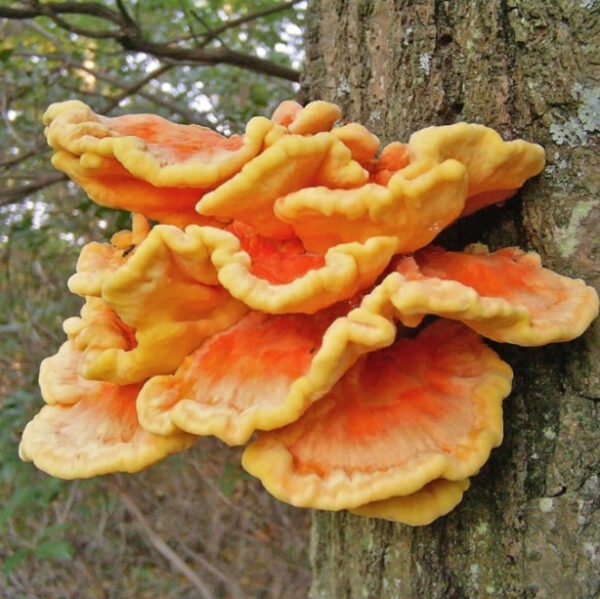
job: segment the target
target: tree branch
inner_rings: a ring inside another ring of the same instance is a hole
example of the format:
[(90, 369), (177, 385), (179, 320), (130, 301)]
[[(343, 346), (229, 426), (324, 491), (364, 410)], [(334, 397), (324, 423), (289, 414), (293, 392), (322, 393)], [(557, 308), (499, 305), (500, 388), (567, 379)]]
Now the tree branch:
[[(160, 67), (138, 82), (130, 86), (115, 78), (85, 66), (75, 61), (68, 54), (44, 54), (44, 58), (59, 60), (71, 68), (83, 70), (97, 78), (123, 90), (123, 93), (115, 97), (103, 111), (106, 115), (126, 98), (137, 93), (142, 97), (182, 117), (189, 123), (196, 123), (211, 128), (215, 127), (199, 114), (181, 107), (175, 103), (147, 92), (142, 91), (142, 87), (175, 66), (174, 64), (165, 65)], [(60, 41), (33, 21), (25, 25), (53, 42), (57, 46), (61, 46)], [(38, 53), (26, 52), (15, 52), (15, 56), (43, 56)], [(113, 105), (114, 101), (118, 104)]]
[(174, 68), (174, 64), (164, 64), (148, 73), (148, 74), (137, 82), (128, 87), (124, 87), (122, 92), (116, 96), (112, 98), (105, 108), (103, 109), (103, 113), (109, 113), (121, 103), (124, 99), (137, 93), (141, 93), (141, 89), (147, 84), (173, 68)]
[(32, 183), (17, 187), (0, 189), (0, 206), (4, 206), (20, 202), (29, 195), (33, 193), (62, 181), (67, 180), (67, 177), (61, 173), (56, 173), (40, 179), (39, 179)]
[(295, 82), (299, 81), (299, 72), (294, 69), (249, 54), (245, 54), (225, 47), (213, 48), (190, 48), (170, 47), (164, 44), (158, 44), (143, 40), (137, 40), (135, 45), (126, 48), (128, 49), (146, 53), (156, 57), (166, 58), (177, 61), (190, 61), (197, 64), (211, 65), (218, 64), (227, 64), (255, 72), (280, 78)]
[(16, 165), (26, 160), (31, 157), (39, 154), (42, 150), (41, 143), (40, 146), (28, 150), (24, 153), (18, 155), (8, 159), (0, 160), (0, 169), (3, 170)]
[(53, 12), (59, 14), (74, 14), (95, 17), (109, 21), (117, 25), (122, 25), (122, 17), (116, 11), (95, 2), (71, 2), (67, 1), (63, 2), (52, 2), (52, 4), (42, 4), (37, 0), (30, 0), (25, 3), (30, 6), (26, 8), (18, 9), (0, 7), (0, 17), (20, 20), (34, 18), (44, 15), (43, 11), (49, 8)]
[[(153, 56), (178, 61), (189, 61), (199, 64), (228, 64), (259, 73), (297, 82), (300, 74), (296, 70), (250, 54), (245, 54), (225, 47), (217, 48), (206, 48), (205, 44), (191, 48), (174, 46), (168, 43), (153, 42), (143, 38), (140, 28), (126, 11), (116, 11), (105, 6), (91, 2), (55, 2), (43, 4), (33, 0), (28, 8), (18, 9), (0, 7), (0, 17), (11, 19), (31, 19), (44, 16), (50, 18), (61, 28), (67, 31), (91, 38), (113, 39), (127, 51), (144, 52)], [(296, 1), (290, 1), (228, 22), (204, 34), (210, 40), (218, 36), (221, 32), (258, 17), (291, 7)], [(114, 29), (96, 30), (76, 26), (61, 18), (65, 14), (92, 16), (107, 21), (118, 27)]]
[(45, 9), (39, 15), (47, 16), (61, 28), (75, 34), (95, 39), (115, 39), (121, 36), (119, 30), (111, 30), (97, 31), (76, 26), (61, 18), (51, 9)]
[[(110, 75), (96, 70), (74, 61), (69, 56), (61, 54), (43, 54), (28, 52), (15, 52), (15, 55), (23, 57), (42, 56), (49, 59), (61, 61), (68, 67), (86, 72), (92, 75), (96, 78), (124, 90), (124, 93), (120, 94), (113, 99), (120, 103), (125, 97), (136, 94), (172, 112), (181, 116), (186, 122), (199, 124), (214, 129), (214, 125), (207, 121), (201, 114), (190, 111), (183, 107), (166, 99), (140, 89), (142, 87), (162, 73), (158, 73), (154, 72), (154, 76), (150, 76), (151, 74), (135, 84), (129, 85)], [(109, 112), (115, 108), (111, 103), (101, 112), (104, 114)], [(171, 64), (156, 69), (156, 71), (164, 69), (163, 72), (177, 65)]]
[(114, 486), (127, 510), (132, 516), (154, 549), (167, 559), (173, 568), (186, 577), (204, 599), (214, 599), (213, 595), (208, 587), (174, 550), (170, 547), (158, 533), (154, 531), (139, 508), (130, 496), (118, 485)]
[(128, 12), (122, 0), (116, 0), (117, 7), (125, 23), (133, 27), (137, 27), (135, 22)]
[(280, 12), (292, 7), (304, 0), (290, 0), (271, 7), (265, 8), (234, 19), (228, 20), (220, 26), (213, 29), (206, 33), (211, 34), (218, 35), (223, 32), (259, 18)]
[[(207, 27), (205, 22), (197, 12), (191, 12), (192, 16), (201, 22), (207, 31), (200, 35), (203, 39), (202, 45), (204, 46), (214, 39), (219, 39), (219, 35), (225, 31), (229, 30), (262, 17), (277, 13), (287, 9), (305, 0), (290, 0), (274, 6), (258, 10), (238, 18), (228, 20), (220, 26), (213, 28)], [(169, 44), (173, 44), (191, 39), (196, 39), (198, 36), (194, 34), (178, 38), (170, 41)]]
[[(194, 123), (213, 128), (201, 115), (187, 110), (170, 101), (139, 89), (135, 93), (144, 98), (183, 117), (189, 123)], [(71, 65), (75, 68), (81, 69), (91, 74), (100, 80), (104, 81), (122, 89), (127, 90), (128, 86), (114, 77), (98, 71), (86, 67), (82, 65)], [(120, 103), (123, 98), (119, 98)], [(106, 108), (104, 112), (109, 112)], [(136, 82), (135, 86), (139, 85)]]

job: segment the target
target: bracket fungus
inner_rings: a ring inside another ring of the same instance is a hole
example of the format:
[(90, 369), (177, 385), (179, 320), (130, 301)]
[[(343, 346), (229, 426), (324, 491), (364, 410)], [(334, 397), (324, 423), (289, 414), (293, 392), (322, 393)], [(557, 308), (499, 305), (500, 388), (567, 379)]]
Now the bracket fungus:
[(116, 471), (136, 472), (175, 452), (188, 448), (194, 443), (195, 438), (179, 431), (171, 435), (155, 435), (143, 429), (139, 424), (136, 408), (136, 399), (141, 385), (122, 385), (86, 379), (79, 373), (82, 354), (73, 340), (68, 340), (55, 355), (43, 360), (40, 371), (40, 384), (42, 396), (47, 403), (25, 428), (19, 451), (21, 459), (33, 461), (37, 467), (54, 476), (66, 479), (85, 478)]
[(512, 370), (477, 335), (458, 323), (439, 319), (413, 338), (401, 338), (389, 347), (363, 356), (329, 392), (293, 423), (278, 430), (261, 434), (245, 450), (242, 463), (248, 471), (261, 479), (269, 491), (278, 498), (298, 506), (334, 510), (354, 508), (372, 502), (415, 493), (435, 479), (463, 480), (476, 473), (486, 461), (492, 448), (502, 440), (502, 401), (511, 390)]
[(425, 129), (381, 149), (378, 138), (357, 122), (335, 126), (342, 113), (335, 104), (283, 102), (271, 118), (253, 117), (243, 135), (226, 138), (204, 127), (179, 125), (149, 114), (105, 118), (77, 100), (50, 106), (44, 120), (54, 163), (101, 205), (133, 211), (132, 229), (115, 233), (109, 243), (92, 242), (84, 247), (68, 288), (86, 300), (80, 316), (65, 320), (66, 343), (40, 366), (40, 384), (46, 405), (25, 429), (19, 454), (50, 474), (64, 478), (87, 477), (118, 470), (132, 472), (191, 445), (197, 436), (213, 435), (232, 445), (249, 443), (242, 462), (277, 497), (298, 506), (341, 511), (417, 525), (426, 525), (454, 508), (502, 438), (502, 402), (511, 392), (512, 370), (481, 338), (527, 346), (570, 340), (583, 333), (598, 312), (598, 296), (592, 287), (542, 268), (539, 256), (510, 247), (491, 252), (476, 243), (460, 253), (429, 245), (442, 230), (461, 217), (509, 197), (544, 167), (543, 148), (523, 140), (505, 141), (488, 127), (463, 123)]

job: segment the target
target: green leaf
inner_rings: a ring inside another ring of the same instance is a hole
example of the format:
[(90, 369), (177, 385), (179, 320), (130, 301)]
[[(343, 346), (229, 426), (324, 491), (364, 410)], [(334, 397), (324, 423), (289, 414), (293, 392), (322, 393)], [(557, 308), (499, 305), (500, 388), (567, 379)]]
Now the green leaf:
[(3, 48), (5, 49), (0, 49), (0, 62), (7, 62), (14, 50), (14, 48)]
[(6, 522), (17, 509), (30, 504), (36, 499), (37, 492), (37, 488), (31, 485), (27, 485), (16, 489), (8, 501), (0, 512), (0, 531)]
[(41, 538), (48, 539), (60, 533), (61, 535), (66, 530), (72, 526), (72, 523), (68, 522), (67, 523), (57, 524), (49, 526), (45, 528), (41, 531)]
[(58, 540), (56, 541), (48, 541), (40, 543), (34, 550), (35, 555), (40, 559), (49, 559), (68, 560), (72, 559), (74, 552), (72, 545), (68, 542), (63, 540)]
[(224, 466), (222, 477), (219, 482), (220, 489), (223, 494), (227, 496), (231, 495), (235, 489), (235, 484), (239, 481), (249, 477), (239, 466), (229, 463)]
[(12, 572), (23, 560), (29, 556), (29, 551), (25, 549), (17, 551), (13, 556), (6, 559), (3, 564), (3, 571), (5, 576), (9, 576)]

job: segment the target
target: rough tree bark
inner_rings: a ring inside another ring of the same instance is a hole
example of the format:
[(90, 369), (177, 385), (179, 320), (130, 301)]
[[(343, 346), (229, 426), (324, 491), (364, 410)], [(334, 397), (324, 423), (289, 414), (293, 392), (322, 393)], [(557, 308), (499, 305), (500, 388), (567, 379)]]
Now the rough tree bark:
[[(480, 239), (495, 248), (513, 244), (540, 252), (545, 264), (561, 273), (582, 277), (597, 288), (600, 283), (600, 153), (600, 3), (595, 0), (562, 1), (530, 0), (313, 0), (309, 10), (307, 64), (302, 93), (306, 99), (327, 99), (341, 105), (347, 117), (365, 124), (385, 141), (407, 138), (416, 128), (464, 120), (483, 123), (498, 129), (506, 139), (520, 137), (540, 143), (548, 150), (546, 171), (503, 208), (491, 208), (460, 223), (444, 242), (458, 247)], [(514, 392), (505, 403), (505, 442), (475, 479), (462, 504), (453, 513), (430, 526), (418, 529), (339, 513), (316, 512), (314, 516), (312, 546), (314, 577), (312, 595), (315, 599), (376, 598), (548, 597), (591, 598), (600, 596), (600, 327), (597, 322), (580, 341), (535, 349), (494, 346), (515, 370)]]

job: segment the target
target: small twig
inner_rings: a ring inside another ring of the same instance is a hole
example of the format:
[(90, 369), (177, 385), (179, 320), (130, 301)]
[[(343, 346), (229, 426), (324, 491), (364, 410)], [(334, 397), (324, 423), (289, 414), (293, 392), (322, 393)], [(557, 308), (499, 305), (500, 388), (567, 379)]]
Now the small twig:
[(137, 93), (147, 84), (151, 81), (159, 77), (163, 74), (174, 68), (174, 64), (164, 64), (150, 72), (144, 77), (141, 80), (126, 88), (119, 94), (111, 99), (107, 106), (103, 110), (104, 113), (109, 113), (121, 103), (124, 99)]
[[(182, 117), (188, 122), (194, 122), (209, 127), (213, 128), (211, 124), (197, 114), (189, 111), (174, 103), (150, 93), (146, 92), (141, 89), (138, 89), (134, 92), (157, 105), (161, 106)], [(61, 60), (70, 67), (87, 72), (100, 80), (125, 90), (129, 89), (125, 83), (107, 74), (74, 62), (67, 56), (57, 55), (53, 58)], [(123, 99), (119, 97), (119, 103)], [(172, 65), (165, 65), (165, 70), (168, 66)], [(137, 87), (139, 82), (134, 85)]]
[(39, 25), (34, 21), (25, 21), (24, 26), (34, 31), (40, 35), (44, 37), (50, 41), (55, 45), (59, 47), (63, 45), (62, 44), (57, 36), (54, 35), (43, 27)]
[(200, 47), (204, 47), (208, 45), (213, 39), (217, 39), (217, 40), (223, 47), (227, 47), (226, 43), (219, 35), (216, 31), (210, 28), (210, 27), (202, 15), (194, 11), (190, 11), (190, 13), (207, 31), (201, 35), (205, 38)]
[(79, 489), (79, 481), (73, 481), (69, 488), (69, 491), (66, 502), (63, 504), (62, 508), (57, 515), (57, 521), (59, 524), (63, 524), (66, 522), (74, 502), (77, 493)]
[(303, 0), (290, 0), (292, 1), (283, 2), (277, 5), (259, 10), (235, 19), (228, 20), (218, 27), (207, 33), (217, 35), (223, 32), (262, 17), (270, 15), (290, 8), (297, 4)]
[[(237, 18), (228, 20), (218, 27), (212, 28), (208, 27), (204, 19), (196, 12), (191, 12), (192, 16), (202, 23), (207, 31), (201, 35), (204, 39), (202, 45), (206, 46), (211, 40), (216, 39), (224, 45), (226, 45), (219, 36), (221, 33), (257, 19), (289, 9), (303, 0), (291, 0), (274, 6), (258, 10)], [(186, 36), (171, 41), (171, 43), (175, 43), (188, 40), (191, 36)]]
[[(119, 37), (123, 29), (130, 24), (118, 13), (101, 5), (91, 2), (56, 2), (44, 4), (35, 2), (38, 9), (38, 14), (46, 16), (52, 20), (61, 28), (76, 34), (95, 39), (115, 39)], [(108, 29), (103, 31), (99, 31), (76, 26), (63, 19), (59, 14), (84, 14), (101, 19), (107, 20), (118, 26), (118, 29)]]
[(231, 593), (232, 599), (243, 599), (243, 594), (237, 582), (222, 572), (222, 571), (212, 564), (203, 556), (186, 545), (182, 543), (182, 549), (188, 556), (197, 561), (205, 568), (222, 581), (229, 589)]
[(44, 147), (41, 143), (40, 145), (12, 158), (0, 161), (0, 168), (5, 169), (16, 165), (24, 161), (33, 156), (38, 155), (44, 151)]
[(184, 13), (186, 22), (186, 26), (189, 33), (176, 40), (173, 40), (169, 43), (176, 44), (185, 41), (193, 40), (197, 46), (205, 45), (205, 42), (201, 42), (199, 38), (204, 37), (196, 33), (190, 18), (190, 12), (192, 17), (194, 15), (193, 11), (189, 11), (185, 5), (182, 0), (179, 1), (180, 10)]
[(65, 175), (61, 173), (57, 173), (38, 180), (33, 183), (14, 188), (0, 189), (0, 206), (4, 206), (16, 203), (20, 201), (30, 194), (50, 186), (67, 179)]
[(185, 576), (196, 589), (204, 599), (214, 599), (213, 595), (208, 587), (184, 561), (166, 542), (156, 531), (154, 531), (141, 511), (131, 497), (119, 486), (114, 485), (125, 507), (136, 521), (138, 525), (156, 551), (169, 561), (172, 567)]

